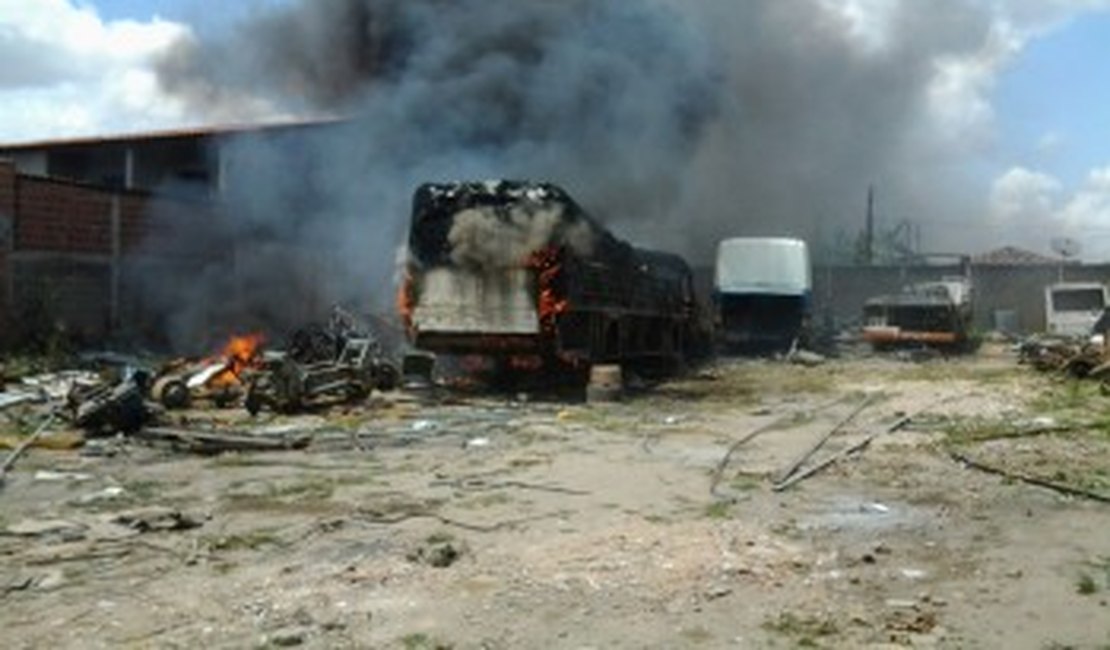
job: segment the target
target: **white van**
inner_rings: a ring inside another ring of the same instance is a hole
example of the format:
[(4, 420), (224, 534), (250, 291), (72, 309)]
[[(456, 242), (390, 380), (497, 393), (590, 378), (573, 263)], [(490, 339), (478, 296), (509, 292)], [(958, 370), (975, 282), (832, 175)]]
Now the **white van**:
[(1045, 288), (1046, 322), (1048, 333), (1064, 336), (1078, 336), (1085, 337), (1090, 335), (1095, 324), (1101, 316), (1108, 303), (1107, 287), (1103, 284), (1094, 282), (1085, 283), (1075, 282), (1051, 284)]

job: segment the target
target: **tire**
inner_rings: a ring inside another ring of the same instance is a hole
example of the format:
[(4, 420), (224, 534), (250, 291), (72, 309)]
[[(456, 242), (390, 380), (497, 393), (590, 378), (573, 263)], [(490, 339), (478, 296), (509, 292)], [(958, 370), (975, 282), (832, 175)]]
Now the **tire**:
[(377, 367), (375, 373), (376, 386), (379, 390), (386, 391), (391, 391), (396, 390), (400, 382), (400, 374), (396, 367), (389, 363), (385, 362), (381, 362)]

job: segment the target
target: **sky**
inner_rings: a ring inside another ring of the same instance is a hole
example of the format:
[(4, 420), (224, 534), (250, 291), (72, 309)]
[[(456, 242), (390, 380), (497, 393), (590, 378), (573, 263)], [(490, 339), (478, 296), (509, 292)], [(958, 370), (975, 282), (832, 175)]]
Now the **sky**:
[(1027, 165), (1050, 167), (1063, 182), (1072, 185), (1081, 182), (1089, 169), (1105, 164), (1110, 154), (1107, 147), (1110, 129), (1110, 73), (1105, 67), (1110, 61), (1110, 14), (1094, 14), (1071, 22), (1050, 35), (1031, 43), (1009, 69), (1001, 75), (995, 101), (997, 106), (1002, 141), (1006, 143), (1004, 150), (1012, 159)]
[[(1068, 237), (1082, 241), (1084, 259), (1110, 259), (1110, 56), (1110, 0), (950, 0), (983, 9), (992, 19), (987, 39), (969, 55), (939, 56), (929, 62), (934, 75), (923, 103), (918, 136), (935, 142), (936, 157), (971, 186), (973, 208), (949, 218), (934, 218), (937, 228), (973, 220), (992, 233), (992, 241), (1017, 243), (1047, 254), (1051, 238)], [(0, 143), (83, 135), (120, 133), (221, 122), (286, 119), (290, 111), (265, 97), (201, 115), (182, 97), (165, 91), (155, 70), (155, 62), (179, 41), (222, 29), (253, 12), (287, 0), (257, 0), (218, 3), (193, 0), (0, 0), (0, 54), (10, 63), (0, 68)], [(887, 23), (893, 6), (922, 0), (794, 0), (840, 16), (861, 49), (881, 56), (892, 29)]]
[[(212, 16), (212, 8), (216, 3), (193, 0), (80, 0), (72, 4), (88, 6), (95, 10), (103, 20), (130, 20), (148, 21), (158, 17), (168, 20), (181, 21), (197, 24), (206, 20), (206, 16)], [(249, 13), (259, 5), (278, 4), (284, 0), (240, 0), (232, 2), (220, 2), (216, 19), (220, 21), (234, 20), (239, 15)]]
[[(1028, 43), (999, 76), (992, 100), (997, 118), (998, 151), (994, 155), (990, 208), (998, 221), (1041, 230), (1043, 239), (1066, 237), (1079, 241), (1084, 258), (1106, 259), (1110, 251), (1110, 70), (1110, 14), (1103, 10), (1079, 15)], [(1056, 231), (1042, 228), (1042, 224), (1056, 227)]]
[(86, 3), (94, 8), (104, 20), (132, 19), (145, 21), (158, 17), (173, 20), (188, 18), (195, 3), (187, 2), (180, 0), (96, 0)]

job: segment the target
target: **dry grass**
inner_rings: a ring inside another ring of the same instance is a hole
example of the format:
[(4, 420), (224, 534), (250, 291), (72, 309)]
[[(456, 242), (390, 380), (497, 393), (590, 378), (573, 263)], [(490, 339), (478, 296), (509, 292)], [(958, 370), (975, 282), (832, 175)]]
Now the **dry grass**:
[(682, 378), (662, 385), (654, 393), (653, 397), (661, 401), (689, 402), (693, 401), (734, 406), (745, 406), (756, 405), (766, 398), (785, 394), (794, 395), (823, 395), (833, 391), (844, 381), (844, 373), (839, 369), (831, 366), (803, 367), (778, 361), (762, 360), (724, 362), (717, 367), (694, 376)]

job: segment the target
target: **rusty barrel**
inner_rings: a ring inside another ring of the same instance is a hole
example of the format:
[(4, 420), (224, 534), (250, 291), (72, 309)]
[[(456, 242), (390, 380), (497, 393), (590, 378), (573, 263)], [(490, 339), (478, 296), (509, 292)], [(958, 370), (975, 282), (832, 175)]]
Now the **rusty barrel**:
[(586, 391), (587, 402), (598, 402), (615, 401), (621, 399), (623, 388), (623, 380), (621, 366), (613, 364), (604, 364), (591, 367), (589, 380)]

